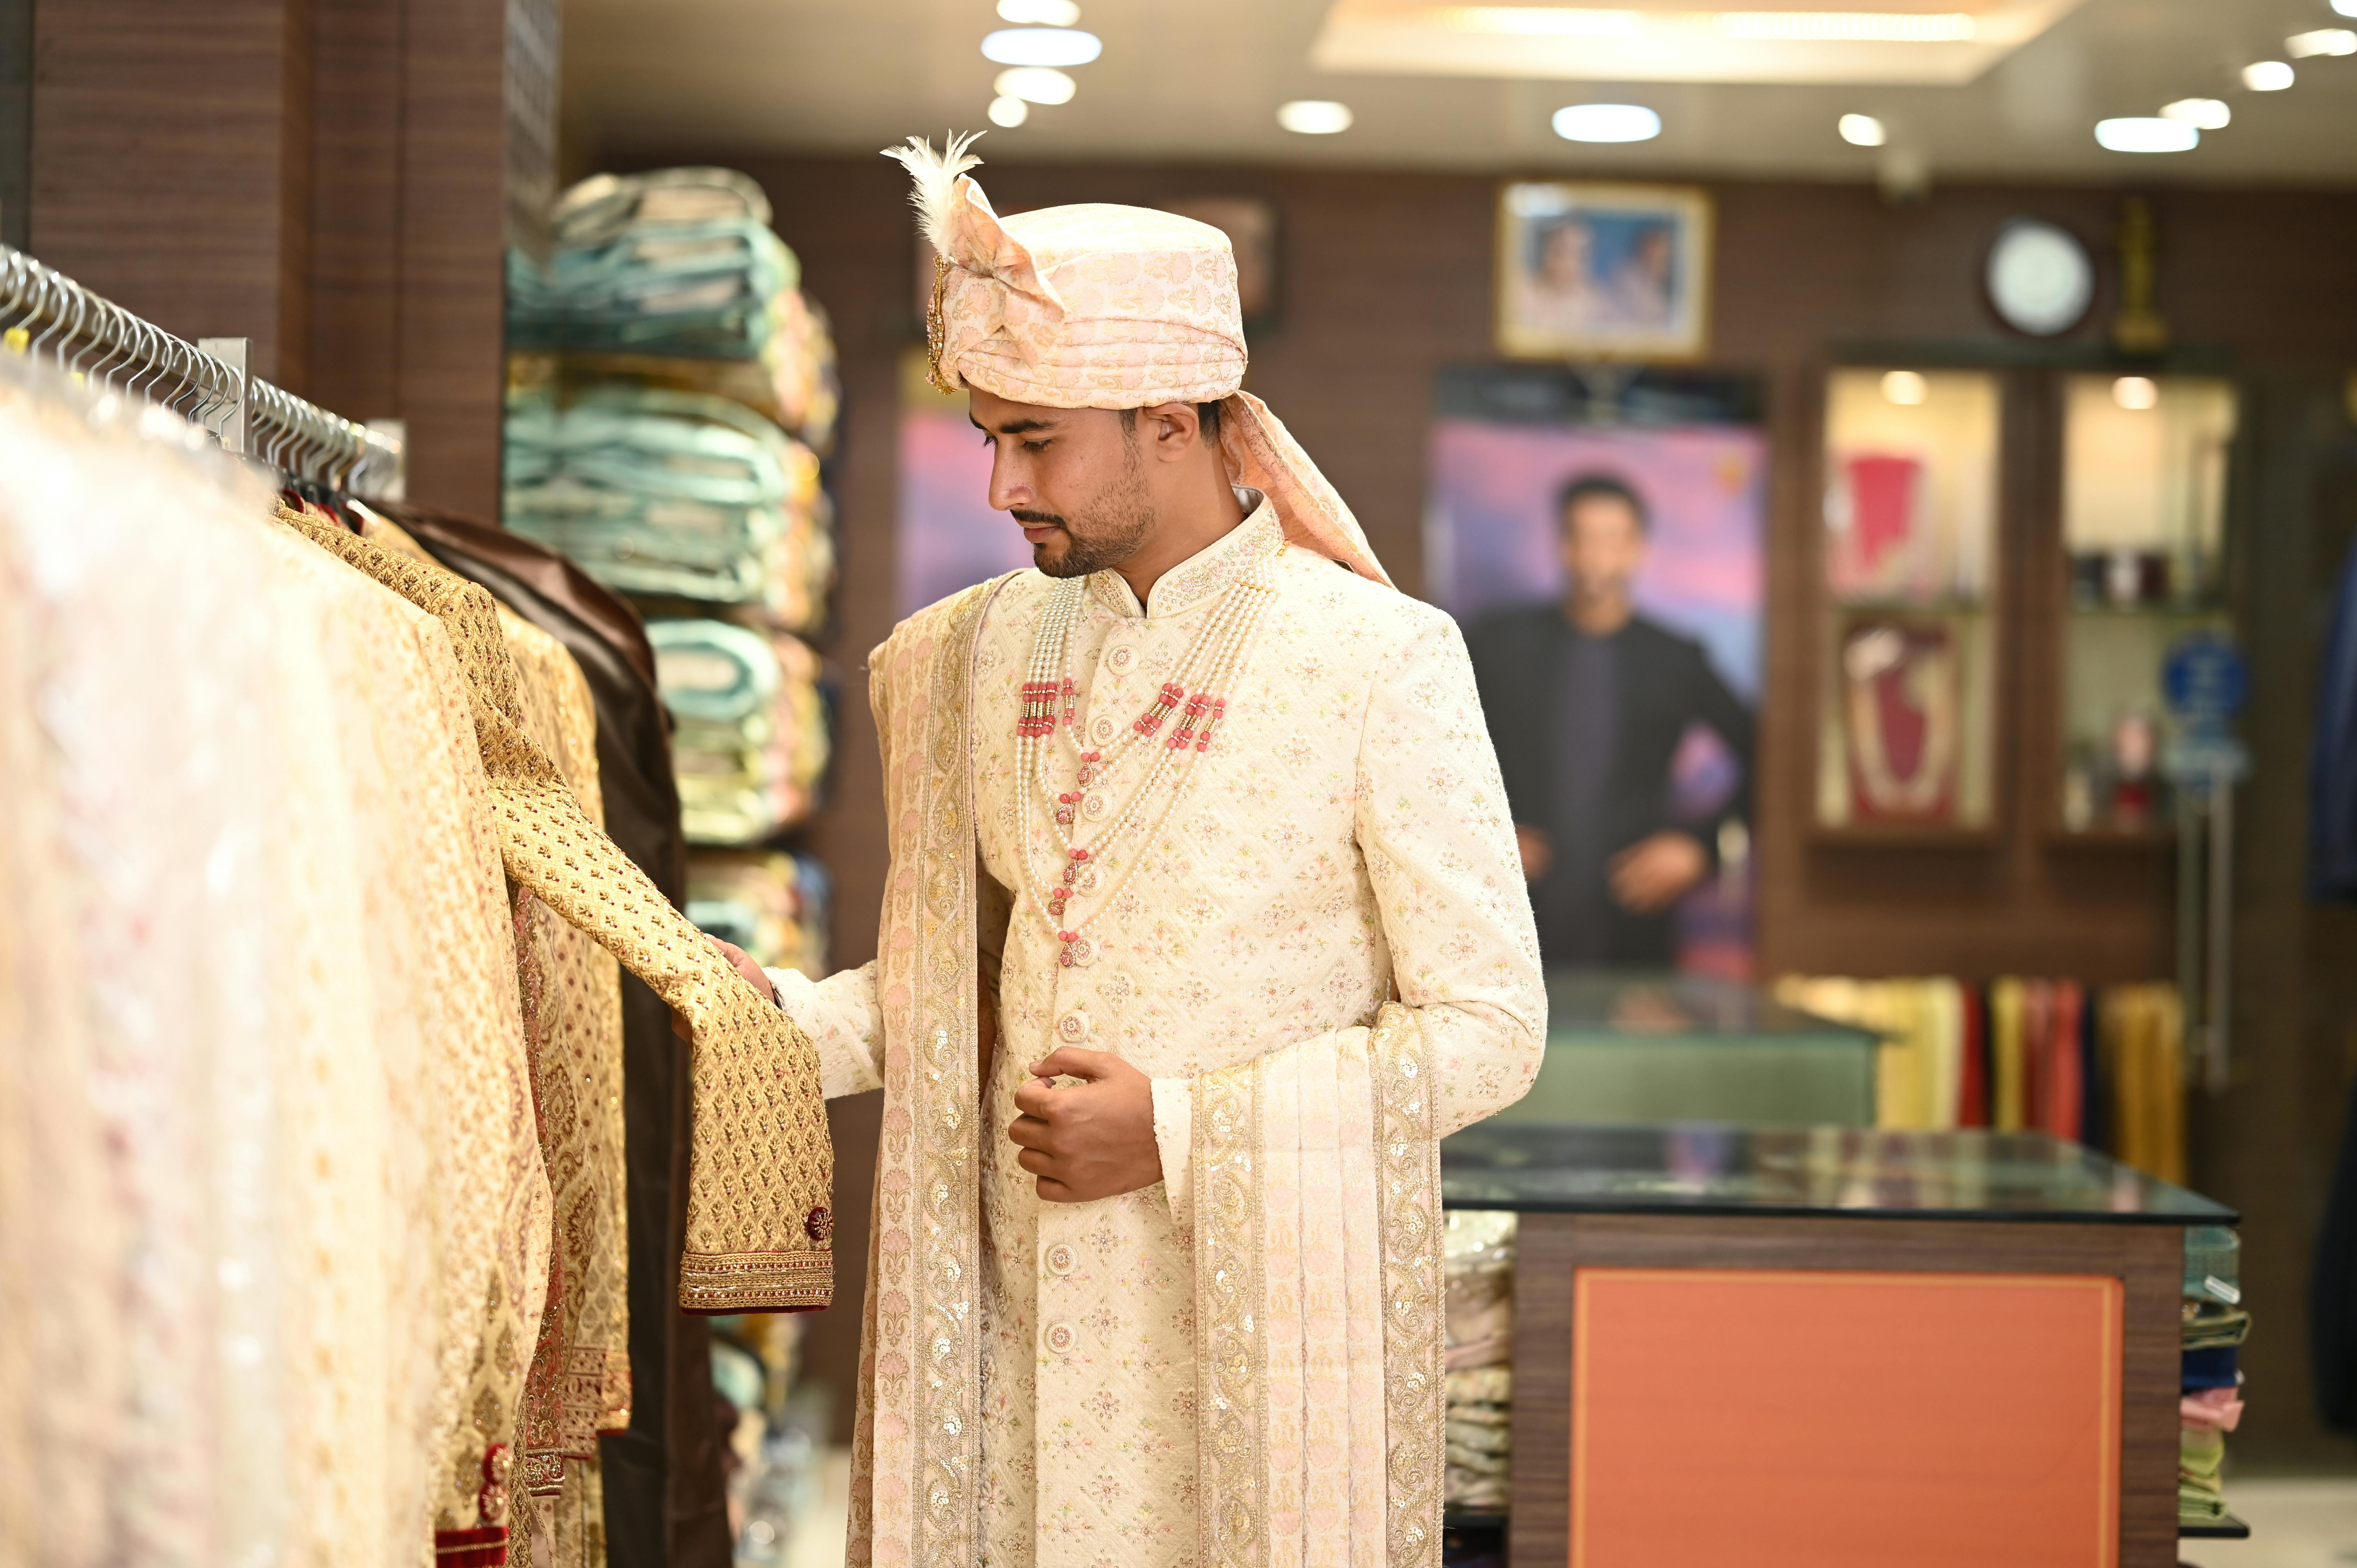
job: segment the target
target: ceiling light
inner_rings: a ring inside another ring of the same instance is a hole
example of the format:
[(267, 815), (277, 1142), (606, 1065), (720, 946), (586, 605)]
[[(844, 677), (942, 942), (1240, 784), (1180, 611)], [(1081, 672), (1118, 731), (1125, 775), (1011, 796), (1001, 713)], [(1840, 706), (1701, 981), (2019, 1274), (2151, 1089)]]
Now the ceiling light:
[(1101, 40), (1092, 33), (1072, 28), (1026, 27), (996, 30), (986, 35), (981, 46), (985, 58), (1003, 65), (1028, 67), (1068, 67), (1088, 64), (1098, 59), (1102, 51)]
[(2140, 376), (2125, 376), (2115, 380), (2112, 389), (2114, 400), (2120, 408), (2130, 411), (2147, 411), (2156, 407), (2158, 401), (2158, 390), (2155, 381), (2148, 378)]
[(1845, 113), (1839, 117), (1837, 127), (1841, 139), (1851, 145), (1865, 147), (1878, 147), (1883, 145), (1888, 138), (1884, 124), (1874, 116), (1859, 113)]
[(1587, 143), (1631, 143), (1649, 140), (1658, 135), (1663, 124), (1656, 111), (1639, 105), (1609, 103), (1587, 103), (1559, 108), (1551, 120), (1555, 134), (1566, 140)]
[(2346, 56), (2357, 53), (2357, 31), (2334, 27), (2304, 32), (2286, 38), (2286, 48), (2296, 59), (2321, 56)]
[(1635, 11), (1565, 7), (1484, 5), (1442, 6), (1432, 15), (1435, 25), (1454, 31), (1512, 35), (1607, 38), (1635, 37), (1642, 21)]
[(1928, 395), (1928, 382), (1921, 373), (1904, 370), (1887, 372), (1881, 379), (1879, 385), (1881, 393), (1889, 403), (1900, 406), (1919, 406), (1926, 402)]
[(987, 110), (987, 115), (993, 124), (1004, 128), (1013, 128), (1022, 125), (1028, 117), (1028, 104), (1021, 98), (1006, 94), (1002, 94), (993, 99)]
[(2231, 122), (2231, 109), (2223, 101), (2208, 98), (2188, 98), (2170, 102), (2158, 111), (2162, 117), (2191, 124), (2201, 130), (2216, 130), (2225, 128)]
[(1004, 21), (1019, 25), (1038, 25), (1059, 27), (1070, 27), (1077, 23), (1081, 14), (1079, 5), (1071, 0), (998, 0), (996, 13)]
[(2286, 90), (2293, 85), (2295, 79), (2293, 68), (2286, 62), (2275, 60), (2264, 60), (2246, 65), (2241, 74), (2244, 88), (2256, 91), (2271, 91)]
[(2331, 0), (2331, 7), (2337, 14), (2352, 16), (2357, 16), (2357, 0)]
[(1339, 102), (1305, 100), (1289, 102), (1278, 107), (1276, 118), (1282, 129), (1301, 134), (1335, 134), (1348, 130), (1353, 123), (1353, 114), (1348, 106)]
[(1011, 97), (1039, 104), (1059, 105), (1071, 102), (1077, 90), (1072, 78), (1059, 70), (1045, 68), (1027, 67), (1007, 70), (999, 73), (993, 82), (994, 92), (1004, 97)]
[(2179, 119), (2150, 116), (2107, 118), (2097, 123), (2094, 134), (2099, 145), (2110, 151), (2142, 154), (2173, 153), (2190, 150), (2199, 145), (2201, 132), (2196, 125)]

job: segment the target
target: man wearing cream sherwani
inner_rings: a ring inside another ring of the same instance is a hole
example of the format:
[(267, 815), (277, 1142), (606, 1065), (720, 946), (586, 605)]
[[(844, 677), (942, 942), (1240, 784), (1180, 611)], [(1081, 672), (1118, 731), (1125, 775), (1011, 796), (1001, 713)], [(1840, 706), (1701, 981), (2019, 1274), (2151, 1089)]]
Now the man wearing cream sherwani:
[(1394, 590), (1345, 506), (1264, 405), (1238, 390), (1245, 360), (1228, 242), (1211, 227), (1151, 210), (1085, 205), (996, 219), (959, 154), (902, 149), (940, 263), (931, 327), (936, 380), (964, 391), (994, 459), (991, 501), (1023, 525), (1038, 567), (971, 588), (910, 618), (869, 662), (888, 795), (891, 862), (877, 962), (817, 983), (784, 971), (757, 979), (817, 1044), (829, 1096), (885, 1089), (853, 1497), (852, 1561), (903, 1568), (1437, 1567), (1442, 1466), (1439, 1138), (1518, 1098), (1540, 1061), (1544, 998), (1513, 831), (1461, 638), (1448, 617)]

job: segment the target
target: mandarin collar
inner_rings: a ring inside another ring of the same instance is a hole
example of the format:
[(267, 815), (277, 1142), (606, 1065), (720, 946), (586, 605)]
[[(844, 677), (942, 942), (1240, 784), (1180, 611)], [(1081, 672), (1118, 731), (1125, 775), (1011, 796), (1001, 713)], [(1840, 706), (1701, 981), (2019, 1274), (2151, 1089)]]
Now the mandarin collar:
[(1181, 614), (1222, 592), (1285, 545), (1283, 529), (1274, 506), (1255, 489), (1233, 487), (1247, 514), (1241, 523), (1190, 557), (1164, 573), (1155, 584), (1143, 607), (1122, 574), (1109, 569), (1089, 575), (1090, 594), (1108, 611), (1124, 618), (1158, 618)]

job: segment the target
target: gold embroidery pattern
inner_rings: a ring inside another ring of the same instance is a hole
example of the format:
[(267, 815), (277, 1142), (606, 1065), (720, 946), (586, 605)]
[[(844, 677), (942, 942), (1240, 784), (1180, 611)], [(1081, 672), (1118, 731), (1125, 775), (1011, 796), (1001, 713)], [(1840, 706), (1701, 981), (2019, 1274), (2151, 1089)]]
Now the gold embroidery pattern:
[(1436, 1111), (1427, 1047), (1417, 1014), (1395, 1003), (1383, 1005), (1369, 1040), (1375, 1090), (1374, 1122), (1383, 1276), (1384, 1391), (1387, 1448), (1387, 1568), (1436, 1568), (1439, 1562), (1444, 1437), (1442, 1354), (1443, 1283)]
[(849, 1563), (868, 1563), (878, 1541), (905, 1543), (908, 1563), (970, 1563), (976, 1554), (974, 1477), (979, 1457), (979, 1085), (975, 1079), (974, 821), (968, 705), (975, 639), (1002, 578), (976, 586), (909, 621), (874, 657), (877, 728), (887, 746), (887, 805), (895, 870), (888, 888), (877, 983), (884, 1012), (887, 1106), (878, 1172), (914, 1170), (915, 1183), (879, 1179), (862, 1386), (864, 1406), (856, 1436)]
[(1266, 1562), (1265, 1361), (1262, 1340), (1265, 1230), (1261, 1212), (1260, 1123), (1264, 1057), (1199, 1077), (1193, 1123), (1198, 1319), (1199, 1561), (1207, 1568), (1262, 1568)]
[(479, 586), (294, 512), (281, 517), (312, 541), (439, 618), (457, 654), (493, 797), (494, 821), (508, 873), (567, 921), (590, 934), (688, 1019), (694, 1037), (692, 1069), (695, 1112), (681, 1305), (703, 1312), (812, 1307), (831, 1295), (831, 1250), (807, 1237), (802, 1223), (812, 1208), (831, 1203), (832, 1157), (815, 1049), (800, 1029), (739, 979), (635, 865), (588, 821), (554, 765), (525, 730), (512, 666), (491, 596)]

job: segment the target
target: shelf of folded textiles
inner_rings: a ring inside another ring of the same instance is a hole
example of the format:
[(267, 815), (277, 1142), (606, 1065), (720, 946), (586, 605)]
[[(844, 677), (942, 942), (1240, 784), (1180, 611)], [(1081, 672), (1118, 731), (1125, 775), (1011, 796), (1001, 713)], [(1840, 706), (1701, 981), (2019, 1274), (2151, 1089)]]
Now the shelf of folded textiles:
[(1927, 822), (1853, 822), (1842, 823), (1817, 823), (1809, 828), (1808, 840), (1814, 846), (1846, 848), (1928, 848), (1971, 850), (1995, 848), (2004, 843), (2005, 833), (1996, 823), (1964, 824)]
[(2225, 1539), (2248, 1539), (2252, 1532), (2249, 1525), (2229, 1512), (2215, 1520), (2203, 1521), (2190, 1521), (2180, 1520), (2178, 1532), (2180, 1538)]

